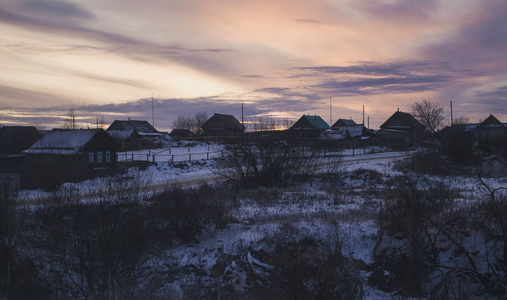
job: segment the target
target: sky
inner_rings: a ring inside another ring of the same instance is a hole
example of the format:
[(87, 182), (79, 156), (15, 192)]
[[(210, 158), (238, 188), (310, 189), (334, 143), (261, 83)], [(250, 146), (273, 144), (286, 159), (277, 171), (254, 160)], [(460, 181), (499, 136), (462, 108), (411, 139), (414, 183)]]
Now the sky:
[(63, 126), (67, 114), (73, 109), (77, 127), (95, 128), (98, 118), (105, 120), (106, 126), (116, 120), (136, 119), (150, 121), (158, 130), (170, 130), (177, 116), (190, 116), (198, 112), (234, 114), (240, 121), (243, 113), (246, 122), (260, 117), (296, 120), (304, 114), (319, 115), (329, 123), (343, 117), (362, 123), (363, 109), (370, 128), (377, 128), (396, 110), (409, 112), (411, 104), (424, 98), (439, 102), (444, 108), (446, 117), (450, 122), (450, 101), (453, 101), (453, 116), (469, 118), (472, 123), (493, 114), (503, 122), (507, 122), (507, 0), (255, 0), (146, 0), (142, 1), (120, 0), (0, 0), (0, 125), (34, 125), (47, 129)]

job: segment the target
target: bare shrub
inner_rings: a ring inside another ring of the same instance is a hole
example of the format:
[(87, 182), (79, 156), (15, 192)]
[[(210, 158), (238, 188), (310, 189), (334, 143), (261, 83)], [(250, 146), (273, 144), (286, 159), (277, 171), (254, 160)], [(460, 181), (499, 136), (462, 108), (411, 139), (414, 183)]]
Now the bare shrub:
[(312, 174), (316, 170), (320, 157), (318, 153), (306, 147), (297, 146), (291, 142), (277, 140), (270, 138), (262, 139), (240, 139), (227, 145), (219, 158), (215, 172), (235, 182), (244, 187), (272, 186), (279, 185), (285, 185), (292, 181), (298, 176)]
[(187, 189), (179, 188), (171, 188), (153, 197), (149, 201), (151, 202), (152, 214), (156, 221), (156, 226), (158, 231), (167, 233), (169, 238), (178, 238), (184, 243), (195, 242), (202, 230), (210, 226), (215, 226), (222, 229), (227, 223), (227, 213), (228, 205), (226, 205), (224, 196), (209, 186), (204, 185), (197, 188), (191, 188)]
[(447, 239), (452, 238), (463, 220), (452, 208), (453, 200), (457, 194), (448, 187), (441, 183), (436, 184), (426, 181), (421, 178), (397, 177), (395, 186), (387, 189), (384, 193), (384, 206), (379, 214), (379, 239), (374, 252), (376, 261), (375, 270), (370, 278), (370, 282), (382, 289), (391, 291), (398, 290), (400, 295), (418, 297), (427, 295), (428, 291), (425, 285), (433, 269), (430, 267), (438, 262), (439, 255), (441, 248), (445, 247)]

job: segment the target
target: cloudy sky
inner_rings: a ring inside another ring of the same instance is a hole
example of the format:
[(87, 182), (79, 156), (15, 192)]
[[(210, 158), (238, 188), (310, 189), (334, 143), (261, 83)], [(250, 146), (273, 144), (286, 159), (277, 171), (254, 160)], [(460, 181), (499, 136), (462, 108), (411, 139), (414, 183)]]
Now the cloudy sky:
[(152, 122), (152, 95), (156, 128), (168, 131), (176, 117), (201, 111), (233, 114), (240, 120), (242, 102), (246, 119), (262, 116), (296, 119), (303, 114), (317, 114), (330, 121), (329, 101), (332, 96), (332, 119), (351, 118), (360, 124), (363, 106), (372, 128), (376, 128), (396, 110), (410, 111), (410, 104), (422, 98), (430, 98), (439, 102), (447, 109), (453, 100), (454, 116), (464, 116), (475, 122), (491, 113), (507, 123), (507, 0), (489, 0), (243, 0), (106, 0), (0, 0), (0, 125), (41, 125), (47, 129), (61, 126), (69, 109), (74, 109), (78, 127), (95, 127), (96, 119), (102, 117), (109, 123), (116, 119), (143, 119)]

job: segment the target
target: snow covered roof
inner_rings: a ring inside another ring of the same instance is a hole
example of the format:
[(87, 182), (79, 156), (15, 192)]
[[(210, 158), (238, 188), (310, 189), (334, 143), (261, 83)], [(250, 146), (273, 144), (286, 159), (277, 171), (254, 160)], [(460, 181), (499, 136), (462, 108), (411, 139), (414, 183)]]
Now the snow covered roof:
[(104, 130), (100, 129), (82, 129), (76, 130), (54, 129), (44, 136), (28, 149), (23, 152), (30, 154), (47, 154), (68, 155), (75, 154), (84, 146), (91, 141), (92, 138), (97, 134)]
[(112, 137), (124, 140), (130, 138), (135, 131), (134, 129), (129, 129), (131, 130), (107, 130), (107, 134), (108, 132)]

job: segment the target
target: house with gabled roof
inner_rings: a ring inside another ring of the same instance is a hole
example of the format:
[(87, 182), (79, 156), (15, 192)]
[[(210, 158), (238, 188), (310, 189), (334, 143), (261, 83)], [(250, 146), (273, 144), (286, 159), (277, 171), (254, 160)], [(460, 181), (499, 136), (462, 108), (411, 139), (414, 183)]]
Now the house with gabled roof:
[(495, 117), (491, 115), (486, 118), (486, 119), (479, 123), (455, 124), (448, 126), (441, 130), (439, 134), (445, 139), (448, 140), (458, 136), (465, 139), (469, 142), (472, 142), (482, 140), (491, 140), (503, 138), (507, 135), (507, 126), (501, 122)]
[(420, 143), (424, 136), (424, 126), (410, 114), (405, 112), (397, 111), (392, 115), (380, 126), (380, 130), (374, 135), (379, 144), (395, 148), (404, 148), (411, 147)]
[(317, 140), (319, 137), (322, 131), (331, 128), (320, 116), (314, 115), (315, 116), (308, 115), (304, 115), (290, 127), (288, 131), (291, 133), (292, 138), (296, 139), (305, 140)]
[(118, 143), (103, 129), (81, 129), (77, 130), (69, 129), (53, 129), (30, 147), (30, 148), (22, 152), (26, 154), (24, 173), (22, 172), (23, 181), (29, 186), (45, 186), (49, 181), (52, 184), (60, 184), (64, 182), (69, 182), (78, 181), (93, 177), (99, 172), (116, 167)]
[(214, 115), (204, 122), (202, 126), (203, 132), (203, 136), (212, 137), (236, 137), (240, 136), (244, 134), (245, 128), (233, 115), (215, 113)]
[(106, 130), (106, 131), (111, 130), (135, 130), (140, 134), (160, 134), (148, 121), (140, 120), (130, 120), (130, 118), (127, 120), (115, 120)]
[(29, 149), (22, 152), (32, 156), (44, 156), (47, 162), (64, 162), (69, 160), (82, 163), (86, 163), (97, 166), (109, 166), (115, 164), (116, 160), (116, 152), (118, 148), (118, 144), (114, 140), (107, 132), (101, 129), (81, 129), (77, 130), (69, 129), (54, 129), (33, 144)]
[(156, 139), (160, 138), (163, 135), (151, 125), (148, 121), (138, 120), (129, 120), (116, 120), (105, 130), (120, 144), (120, 151), (136, 150), (153, 148), (156, 143)]
[(357, 125), (357, 123), (350, 119), (339, 119), (330, 127), (338, 128), (336, 127), (349, 126), (353, 126)]

